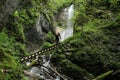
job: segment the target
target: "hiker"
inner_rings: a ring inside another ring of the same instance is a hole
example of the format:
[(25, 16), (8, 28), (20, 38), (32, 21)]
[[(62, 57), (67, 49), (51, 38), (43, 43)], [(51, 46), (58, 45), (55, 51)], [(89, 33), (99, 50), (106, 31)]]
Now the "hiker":
[(61, 33), (62, 29), (63, 28), (57, 27), (55, 29), (55, 37), (56, 43), (59, 43), (61, 38), (60, 31)]
[(56, 42), (56, 43), (60, 43), (59, 42), (61, 38), (59, 31), (58, 34), (57, 32), (55, 36)]

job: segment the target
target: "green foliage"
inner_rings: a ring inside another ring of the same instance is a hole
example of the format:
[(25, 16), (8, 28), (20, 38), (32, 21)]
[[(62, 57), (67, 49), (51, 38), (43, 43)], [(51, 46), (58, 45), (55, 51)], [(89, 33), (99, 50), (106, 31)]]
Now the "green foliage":
[[(71, 65), (65, 61), (65, 63), (63, 63), (66, 58), (70, 60), (73, 63), (79, 67), (86, 70), (86, 72), (88, 72), (94, 75), (95, 76), (97, 76), (108, 71), (109, 70), (118, 70), (120, 67), (120, 62), (119, 64), (120, 59), (116, 56), (118, 56), (120, 57), (119, 51), (117, 47), (118, 47), (116, 44), (116, 48), (115, 48), (114, 49), (112, 44), (116, 43), (112, 41), (114, 41), (118, 42), (119, 40), (119, 38), (118, 37), (114, 38), (109, 36), (111, 35), (107, 35), (102, 32), (103, 30), (96, 31), (97, 29), (98, 28), (94, 28), (92, 31), (90, 28), (88, 30), (84, 29), (83, 28), (83, 32), (78, 32), (73, 36), (63, 42), (72, 46), (72, 50), (71, 54), (67, 55), (65, 59), (65, 56), (64, 58), (60, 57), (62, 55), (60, 54), (56, 54), (52, 56), (52, 59), (54, 60), (51, 60), (54, 64), (62, 67), (63, 70), (61, 70), (63, 73), (73, 78), (75, 77), (75, 79), (80, 79), (78, 78), (84, 79), (84, 77), (82, 76), (77, 76), (74, 75), (77, 72), (75, 72), (77, 68), (75, 67), (75, 69), (71, 67), (74, 67), (74, 65), (70, 64)], [(115, 32), (111, 31), (112, 34), (115, 34), (113, 33)], [(75, 73), (74, 74), (69, 74), (69, 73)], [(116, 27), (115, 31), (117, 29)], [(64, 66), (61, 66), (62, 64)], [(89, 79), (91, 78), (89, 77), (88, 77)], [(64, 54), (66, 55), (65, 52)], [(84, 72), (83, 75), (85, 74)], [(93, 24), (95, 24), (94, 22)], [(79, 71), (78, 69), (77, 71)], [(113, 39), (115, 40), (112, 40)], [(114, 46), (115, 47), (115, 44)]]
[[(63, 74), (67, 75), (67, 76), (72, 78), (73, 79), (77, 80), (78, 79), (84, 80), (88, 79), (92, 79), (93, 75), (92, 75), (89, 73), (84, 69), (73, 63), (69, 60), (62, 57), (63, 55), (62, 53), (60, 56), (55, 56), (54, 54), (52, 60), (53, 64), (55, 64), (57, 66), (63, 68), (61, 69), (62, 73)], [(57, 61), (59, 62), (56, 62)]]
[(17, 21), (15, 21), (20, 23), (18, 24), (20, 24), (24, 26), (24, 25), (29, 26), (33, 26), (35, 22), (35, 21), (39, 15), (39, 11), (38, 13), (37, 10), (36, 11), (35, 7), (27, 9), (23, 9), (19, 10), (19, 9), (15, 11), (13, 15), (14, 15), (14, 16)]
[(60, 8), (63, 8), (68, 6), (74, 1), (72, 0), (50, 0), (50, 2), (49, 2), (47, 7), (51, 9), (50, 10), (56, 13)]
[(12, 55), (7, 51), (3, 49), (0, 48), (1, 53), (0, 51), (1, 58), (0, 56), (1, 59), (0, 60), (1, 61), (0, 64), (0, 71), (1, 69), (0, 74), (0, 79), (3, 80), (9, 80), (13, 79), (14, 80), (19, 79), (23, 79), (21, 77), (23, 76), (22, 73), (21, 69), (22, 70), (21, 66), (17, 63), (13, 57), (14, 56), (10, 56)]
[[(107, 0), (103, 1), (89, 0), (84, 1), (82, 0), (78, 0), (74, 2), (76, 9), (75, 7), (74, 28), (74, 36), (64, 41), (64, 43), (66, 43), (72, 46), (72, 50), (71, 54), (67, 55), (66, 58), (79, 67), (94, 75), (95, 76), (97, 76), (108, 71), (109, 70), (118, 70), (120, 67), (120, 59), (117, 57), (120, 57), (120, 50), (118, 49), (119, 45), (119, 40), (120, 42), (119, 36), (120, 32), (119, 21), (119, 11), (117, 8), (117, 12), (113, 12), (114, 8), (119, 6), (117, 1), (113, 0), (116, 2), (111, 3)], [(61, 60), (61, 54), (56, 54), (56, 56), (53, 56), (53, 60), (51, 60), (56, 64), (54, 65), (58, 64), (58, 66), (63, 65), (65, 66), (62, 66), (63, 70), (60, 70), (64, 73), (69, 76), (72, 76), (72, 79), (75, 73), (76, 70), (70, 68), (70, 66), (73, 67), (72, 63), (69, 67), (69, 62), (68, 64), (65, 60), (66, 64)], [(76, 76), (76, 80), (80, 78), (80, 79), (84, 79), (84, 77), (82, 76)], [(73, 72), (74, 74), (70, 75), (71, 74), (68, 74)], [(110, 9), (111, 6), (113, 6), (114, 7)], [(115, 79), (115, 77), (111, 78), (114, 79)], [(68, 66), (70, 69), (68, 70)], [(54, 59), (56, 62), (53, 61)], [(67, 71), (69, 72), (67, 73), (66, 73)], [(76, 66), (75, 68), (77, 69)], [(71, 70), (71, 72), (69, 71), (70, 70)], [(107, 5), (108, 4), (110, 5)]]
[[(62, 73), (76, 80), (80, 79), (83, 80), (92, 79), (95, 75), (95, 77), (105, 72), (107, 72), (107, 73), (104, 74), (107, 75), (112, 72), (108, 72), (107, 71), (112, 70), (118, 70), (120, 67), (120, 61), (119, 57), (120, 57), (119, 43), (120, 39), (119, 40), (120, 30), (120, 13), (119, 15), (120, 9), (119, 0), (22, 0), (20, 5), (19, 7), (10, 18), (10, 22), (6, 25), (2, 32), (0, 32), (0, 80), (9, 80), (13, 79), (14, 80), (21, 79), (22, 73), (22, 69), (20, 64), (18, 64), (17, 60), (26, 53), (24, 42), (25, 44), (25, 39), (24, 30), (28, 29), (31, 27), (33, 27), (38, 16), (44, 15), (46, 19), (47, 19), (51, 26), (58, 24), (61, 25), (61, 23), (60, 22), (56, 23), (54, 19), (57, 14), (64, 8), (70, 6), (68, 5), (74, 4), (75, 8), (75, 14), (73, 19), (74, 21), (74, 36), (64, 41), (63, 43), (66, 43), (72, 46), (72, 50), (74, 50), (68, 55), (63, 53), (62, 51), (58, 50), (58, 54), (54, 54), (52, 57), (51, 61), (57, 66), (61, 68), (61, 73)], [(44, 42), (43, 48), (47, 48), (53, 45), (54, 41), (54, 37), (50, 31), (45, 38), (46, 42)], [(10, 72), (9, 73), (5, 72), (2, 71), (4, 70), (10, 70)], [(102, 76), (96, 78), (102, 78), (105, 76), (103, 75)]]
[(48, 43), (50, 42), (45, 42), (43, 46), (43, 48), (47, 48), (52, 46), (54, 44)]
[(17, 22), (14, 24), (15, 28), (15, 36), (16, 40), (22, 43), (26, 42), (25, 41), (25, 38), (23, 30), (23, 26), (21, 25)]
[(18, 63), (20, 56), (25, 54), (25, 46), (22, 44), (18, 42), (16, 42), (15, 37), (11, 36), (11, 37), (5, 33), (7, 33), (7, 31), (4, 27), (4, 29), (0, 34), (0, 79), (3, 80), (11, 80), (11, 79), (15, 80), (19, 78), (19, 79), (23, 79), (20, 77), (24, 76), (22, 74), (22, 66)]
[[(116, 36), (120, 34), (120, 26), (119, 28), (120, 24), (120, 21), (119, 23), (120, 18), (120, 14), (119, 14), (114, 21), (106, 25), (101, 28), (104, 32), (110, 35), (112, 35)], [(111, 33), (112, 32), (114, 33)]]
[(48, 32), (48, 34), (46, 36), (46, 42), (52, 43), (56, 42), (54, 40), (55, 38), (53, 34), (51, 33), (53, 32)]
[(54, 41), (55, 43), (54, 38), (54, 34), (53, 36), (52, 32), (48, 32), (46, 36), (45, 40), (43, 44), (43, 49), (53, 46)]
[(8, 35), (4, 32), (1, 32), (0, 35), (0, 44), (1, 42), (0, 46), (3, 47), (7, 47), (12, 48), (11, 45), (14, 39), (14, 38), (9, 39)]
[[(103, 24), (98, 24), (98, 25), (94, 27), (98, 27), (103, 25), (103, 27), (106, 23), (108, 24), (114, 21), (115, 17), (117, 17), (119, 14), (119, 7), (118, 9), (119, 5), (117, 4), (119, 4), (118, 0), (106, 0), (102, 1), (98, 0), (100, 1), (92, 0), (85, 0), (87, 1), (82, 0), (78, 0), (74, 2), (75, 6), (75, 16), (74, 20), (75, 20), (74, 26), (75, 24), (74, 28), (75, 26), (74, 30), (76, 31), (77, 30), (81, 30), (80, 27), (86, 25), (88, 21), (90, 23), (89, 21), (93, 21), (92, 22), (95, 20), (100, 21), (99, 23), (103, 22), (101, 23)], [(95, 22), (96, 24), (96, 21)]]
[(2, 47), (11, 52), (12, 52), (12, 55), (16, 55), (19, 56), (17, 55), (22, 56), (24, 53), (25, 55), (25, 45), (20, 43), (21, 42), (18, 42), (16, 41), (14, 36), (10, 36), (6, 34), (4, 30), (0, 33), (0, 44), (1, 42), (0, 47)]

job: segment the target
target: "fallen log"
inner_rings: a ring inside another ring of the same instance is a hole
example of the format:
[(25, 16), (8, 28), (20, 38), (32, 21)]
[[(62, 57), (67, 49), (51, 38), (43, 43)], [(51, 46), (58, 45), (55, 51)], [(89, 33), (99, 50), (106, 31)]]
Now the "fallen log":
[(100, 75), (94, 79), (92, 80), (102, 80), (109, 75), (113, 73), (113, 70), (106, 72)]

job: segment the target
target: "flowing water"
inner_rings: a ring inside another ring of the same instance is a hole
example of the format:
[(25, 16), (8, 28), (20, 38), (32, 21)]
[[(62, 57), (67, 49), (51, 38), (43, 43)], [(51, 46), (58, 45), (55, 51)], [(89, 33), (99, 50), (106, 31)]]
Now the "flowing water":
[(66, 30), (65, 28), (64, 30), (60, 32), (61, 37), (60, 41), (63, 41), (67, 38), (73, 35), (73, 23), (72, 18), (74, 14), (74, 5), (71, 5), (71, 6), (65, 9), (64, 12), (65, 10), (64, 14), (66, 18), (66, 28), (65, 26)]
[[(60, 42), (65, 40), (67, 38), (73, 35), (73, 23), (72, 18), (74, 14), (74, 5), (71, 5), (71, 6), (64, 9), (64, 14), (66, 19), (65, 19), (66, 21), (66, 25), (64, 30), (60, 32), (61, 37)], [(37, 75), (38, 76), (39, 76), (44, 79), (46, 80), (50, 79), (45, 76), (45, 72), (46, 72), (50, 71), (47, 69), (51, 67), (50, 64), (50, 60), (51, 56), (50, 54), (49, 59), (46, 59), (46, 56), (44, 55), (41, 57), (43, 58), (43, 62), (44, 62), (43, 66), (40, 67), (42, 68), (32, 67), (30, 70), (30, 72)], [(54, 80), (60, 80), (60, 77), (56, 75), (56, 79), (55, 77)], [(41, 30), (40, 28), (39, 30)], [(37, 24), (38, 26), (38, 23)]]
[(36, 23), (36, 27), (35, 25), (37, 32), (38, 36), (41, 37), (42, 33), (41, 25), (40, 24), (41, 17), (40, 14)]

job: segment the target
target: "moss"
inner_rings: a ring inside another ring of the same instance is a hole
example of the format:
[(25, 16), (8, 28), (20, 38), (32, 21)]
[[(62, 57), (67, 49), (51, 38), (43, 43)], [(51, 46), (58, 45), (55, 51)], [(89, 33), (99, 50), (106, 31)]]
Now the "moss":
[[(11, 36), (6, 34), (7, 32), (6, 33), (4, 29), (0, 34), (0, 44), (1, 42), (0, 47), (2, 47), (11, 52), (12, 52), (13, 55), (15, 55), (19, 56), (17, 55), (21, 56), (26, 53), (25, 50), (25, 45), (21, 43), (16, 41), (17, 36), (15, 37), (16, 36)], [(17, 54), (16, 55), (16, 53), (17, 53)]]
[(45, 42), (43, 46), (43, 48), (47, 48), (52, 46), (54, 44), (48, 43), (50, 42)]
[[(114, 22), (110, 23), (109, 24), (107, 20), (95, 19), (92, 21), (87, 22), (86, 24), (81, 27), (84, 27), (76, 32), (75, 33), (73, 37), (71, 37), (63, 42), (64, 43), (68, 44), (72, 46), (72, 50), (73, 50), (69, 56), (67, 54), (66, 59), (68, 59), (74, 64), (90, 73), (94, 75), (95, 76), (97, 76), (103, 73), (104, 73), (109, 70), (118, 70), (120, 67), (119, 63), (120, 59), (118, 57), (120, 56), (119, 51), (119, 49), (117, 48), (119, 44), (119, 40), (118, 36), (119, 32), (119, 18), (117, 18)], [(74, 74), (68, 74), (73, 72), (75, 71), (73, 69), (69, 69), (72, 71), (70, 73), (68, 69), (70, 67), (69, 64), (60, 57), (58, 57), (62, 55), (60, 54), (55, 55), (57, 56), (53, 56), (53, 60), (51, 61), (57, 65), (58, 63), (58, 66), (65, 65), (61, 67), (64, 69), (60, 71), (62, 72), (69, 76), (75, 76)], [(76, 79), (76, 80), (79, 79), (80, 76), (76, 76)], [(116, 79), (114, 76), (112, 79)], [(56, 62), (53, 61), (54, 59)], [(76, 66), (75, 68), (77, 68)], [(68, 73), (67, 72), (68, 70)]]
[(62, 59), (66, 59), (66, 56), (63, 54), (61, 54), (60, 57)]
[[(120, 13), (115, 19), (114, 21), (108, 24), (101, 28), (105, 34), (110, 35), (118, 36), (120, 33), (120, 27), (118, 26), (120, 26), (119, 22), (120, 18)], [(112, 34), (112, 32), (113, 32), (113, 33)]]
[(20, 42), (24, 43), (25, 41), (25, 36), (23, 30), (24, 32), (23, 27), (24, 26), (17, 26), (16, 28), (15, 26), (16, 35), (17, 36), (15, 36), (17, 41)]
[[(93, 77), (93, 75), (89, 73), (84, 69), (71, 62), (70, 60), (66, 59), (65, 60), (65, 55), (61, 54), (60, 56), (56, 56), (52, 57), (52, 62), (57, 66), (61, 67), (62, 74), (64, 74), (71, 78), (76, 80), (81, 79), (81, 80), (92, 79)], [(64, 57), (63, 58), (63, 56), (64, 56)], [(57, 59), (57, 60), (56, 61), (56, 59)]]
[(14, 36), (11, 36), (5, 33), (7, 33), (7, 30), (4, 28), (2, 32), (0, 34), (0, 71), (1, 69), (0, 74), (0, 79), (3, 80), (9, 80), (14, 79), (14, 80), (19, 79), (23, 79), (22, 76), (23, 78), (22, 68), (22, 64), (21, 66), (18, 62), (19, 60), (17, 59), (21, 58), (19, 57), (25, 54), (25, 46), (22, 44), (16, 41)]
[(109, 71), (105, 73), (104, 73), (96, 78), (92, 80), (102, 80), (107, 76), (111, 74), (112, 74), (113, 71)]
[(51, 33), (53, 32), (48, 32), (45, 39), (47, 41), (45, 42), (54, 43), (55, 42), (55, 38), (53, 34)]
[[(115, 0), (109, 0), (111, 1), (105, 0), (98, 0), (100, 1), (92, 0), (49, 0), (45, 1), (41, 0), (35, 0), (27, 1), (23, 0), (20, 5), (18, 9), (14, 12), (14, 14), (9, 17), (10, 21), (5, 27), (1, 33), (0, 31), (0, 50), (1, 48), (0, 57), (0, 69), (5, 70), (9, 69), (12, 70), (10, 73), (4, 73), (0, 70), (0, 80), (5, 80), (3, 79), (10, 80), (13, 76), (14, 80), (15, 80), (22, 75), (21, 71), (22, 69), (18, 63), (17, 62), (18, 59), (26, 53), (24, 44), (25, 40), (24, 30), (29, 29), (29, 28), (34, 26), (36, 20), (39, 15), (39, 11), (42, 12), (50, 24), (50, 26), (54, 26), (58, 25), (62, 26), (61, 22), (55, 22), (55, 17), (61, 10), (61, 9), (66, 7), (74, 3), (75, 7), (74, 24), (74, 36), (64, 41), (63, 43), (71, 45), (73, 51), (68, 55), (62, 52), (61, 48), (56, 51), (58, 52), (52, 51), (59, 54), (53, 54), (51, 61), (57, 66), (62, 68), (61, 73), (62, 73), (76, 80), (82, 79), (83, 80), (91, 79), (95, 76), (97, 76), (109, 70), (116, 70), (120, 68), (120, 61), (119, 57), (120, 57), (119, 43), (120, 39), (119, 40), (120, 28), (120, 22), (119, 24), (120, 18), (119, 14), (120, 10), (119, 1)], [(46, 48), (52, 46), (54, 42), (54, 37), (51, 32), (49, 32), (46, 38), (46, 42), (44, 43), (43, 48)]]
[[(0, 62), (1, 60), (0, 65), (0, 71), (1, 69), (0, 74), (0, 79), (3, 80), (9, 80), (13, 79), (14, 80), (18, 79), (22, 79), (23, 74), (22, 73), (22, 66), (21, 68), (20, 64), (17, 63), (13, 56), (12, 56), (7, 52), (5, 51), (7, 50), (5, 50), (1, 48), (0, 47), (1, 52), (0, 53), (2, 55), (1, 58)], [(12, 65), (11, 66), (11, 64), (12, 64)]]

